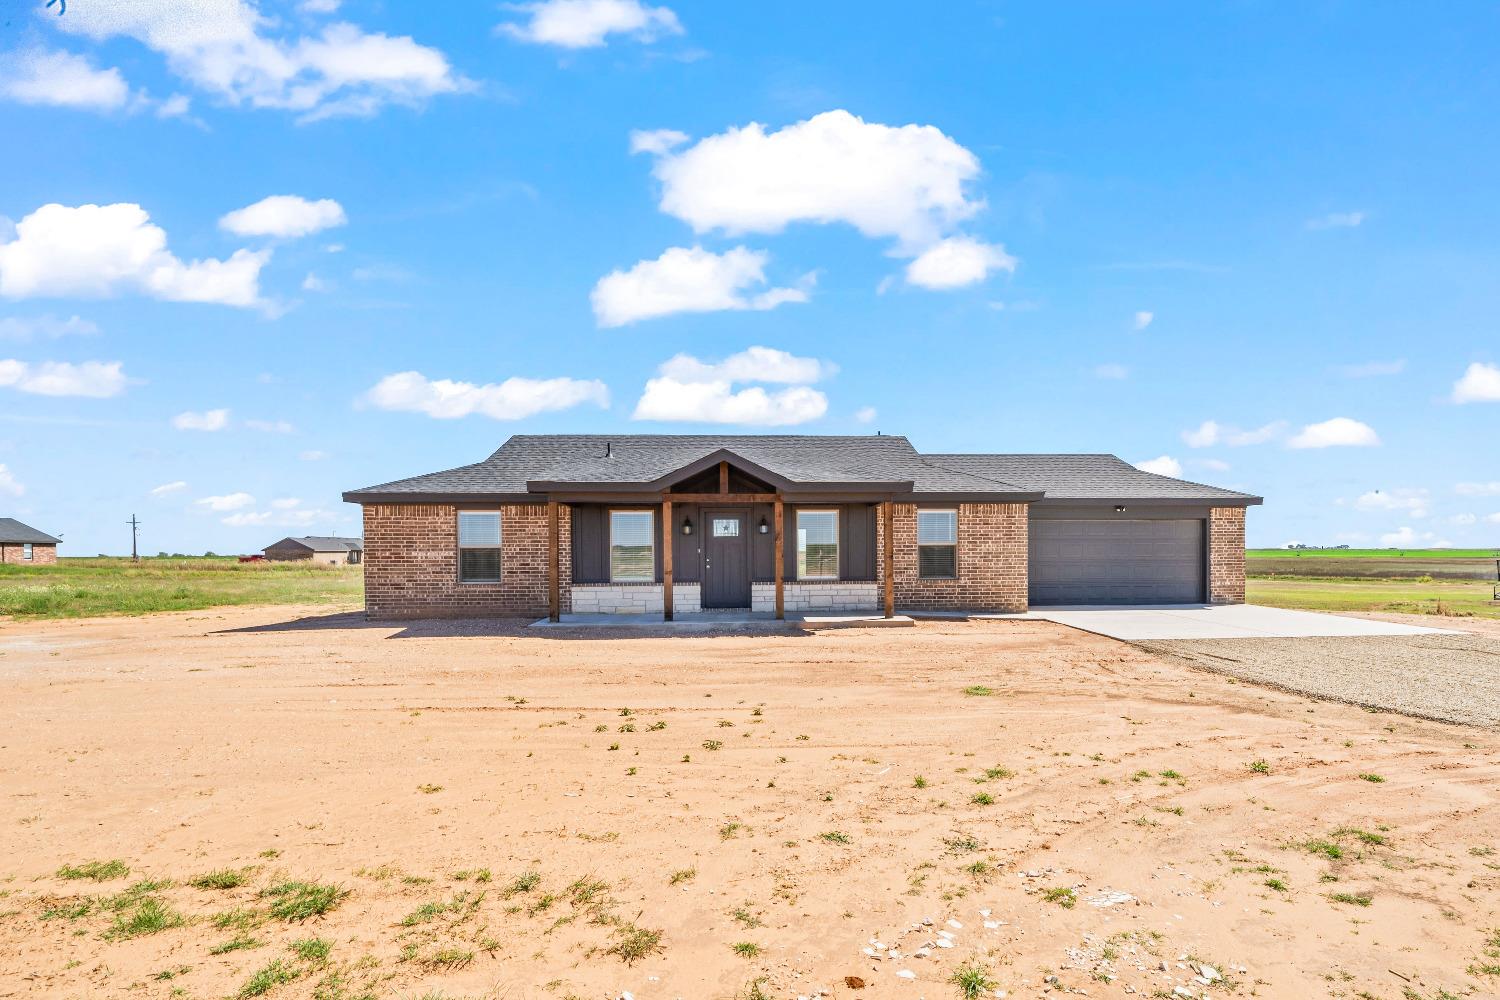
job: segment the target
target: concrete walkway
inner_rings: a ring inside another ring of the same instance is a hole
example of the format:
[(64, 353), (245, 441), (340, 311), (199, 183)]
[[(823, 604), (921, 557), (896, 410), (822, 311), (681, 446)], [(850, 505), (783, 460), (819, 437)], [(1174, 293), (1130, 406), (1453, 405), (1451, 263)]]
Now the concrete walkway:
[(1022, 617), (1046, 620), (1126, 641), (1198, 639), (1399, 636), (1455, 634), (1451, 631), (1326, 613), (1248, 605), (1182, 606), (1063, 607), (1035, 608)]

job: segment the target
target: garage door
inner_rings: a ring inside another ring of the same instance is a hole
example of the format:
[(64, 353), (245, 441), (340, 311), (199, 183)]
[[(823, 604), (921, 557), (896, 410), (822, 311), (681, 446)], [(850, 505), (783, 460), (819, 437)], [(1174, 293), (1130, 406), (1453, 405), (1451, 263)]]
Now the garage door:
[(1203, 521), (1198, 519), (1150, 520), (1031, 520), (1029, 552), (1030, 604), (1144, 604), (1201, 603), (1204, 599)]

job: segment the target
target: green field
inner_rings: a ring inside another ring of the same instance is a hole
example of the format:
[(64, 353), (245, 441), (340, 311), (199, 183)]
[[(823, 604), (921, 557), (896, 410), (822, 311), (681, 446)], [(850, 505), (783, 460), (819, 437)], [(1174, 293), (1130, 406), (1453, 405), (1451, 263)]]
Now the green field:
[(1248, 603), (1277, 607), (1329, 611), (1362, 611), (1500, 618), (1500, 605), (1493, 601), (1493, 585), (1479, 582), (1328, 579), (1252, 579), (1246, 582)]
[(1376, 611), (1441, 615), (1500, 617), (1500, 605), (1493, 601), (1497, 554), (1495, 549), (1321, 549), (1315, 550), (1247, 549), (1248, 600), (1252, 603), (1281, 607), (1331, 611)]
[(1500, 548), (1454, 549), (1307, 549), (1265, 548), (1259, 549), (1247, 549), (1247, 556), (1252, 559), (1273, 557), (1282, 558), (1411, 559), (1433, 560), (1448, 559), (1484, 559), (1493, 560), (1500, 557)]
[(191, 610), (228, 605), (320, 604), (358, 603), (362, 600), (363, 582), (361, 567), (331, 567), (300, 563), (240, 563), (234, 558), (206, 557), (157, 557), (135, 563), (123, 558), (64, 558), (52, 566), (0, 565), (0, 615), (31, 618), (64, 618), (114, 614), (136, 615), (154, 612)]

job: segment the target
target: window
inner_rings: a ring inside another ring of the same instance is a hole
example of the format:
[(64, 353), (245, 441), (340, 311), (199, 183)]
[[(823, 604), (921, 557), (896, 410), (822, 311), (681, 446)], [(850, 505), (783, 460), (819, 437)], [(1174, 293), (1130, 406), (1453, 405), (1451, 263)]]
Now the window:
[(821, 511), (797, 510), (796, 516), (797, 558), (797, 579), (838, 579), (839, 559), (838, 545), (839, 533), (838, 512), (833, 510)]
[(23, 560), (28, 561), (33, 560), (33, 543), (23, 543)]
[(654, 516), (652, 511), (610, 511), (610, 578), (612, 582), (650, 582), (654, 580)]
[(739, 537), (740, 519), (736, 518), (712, 518), (712, 533), (714, 537)]
[(459, 580), (466, 583), (499, 583), (501, 578), (501, 517), (499, 511), (461, 511), (458, 515), (459, 559)]
[(919, 510), (917, 514), (917, 531), (919, 578), (956, 578), (957, 510)]

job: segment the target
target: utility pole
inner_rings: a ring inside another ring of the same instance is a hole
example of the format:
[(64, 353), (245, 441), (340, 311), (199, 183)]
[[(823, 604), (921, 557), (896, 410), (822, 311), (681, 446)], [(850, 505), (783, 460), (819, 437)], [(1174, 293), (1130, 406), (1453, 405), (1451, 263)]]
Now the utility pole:
[(137, 547), (138, 531), (140, 523), (133, 513), (132, 518), (128, 523), (132, 529), (132, 562), (139, 562), (139, 557)]

